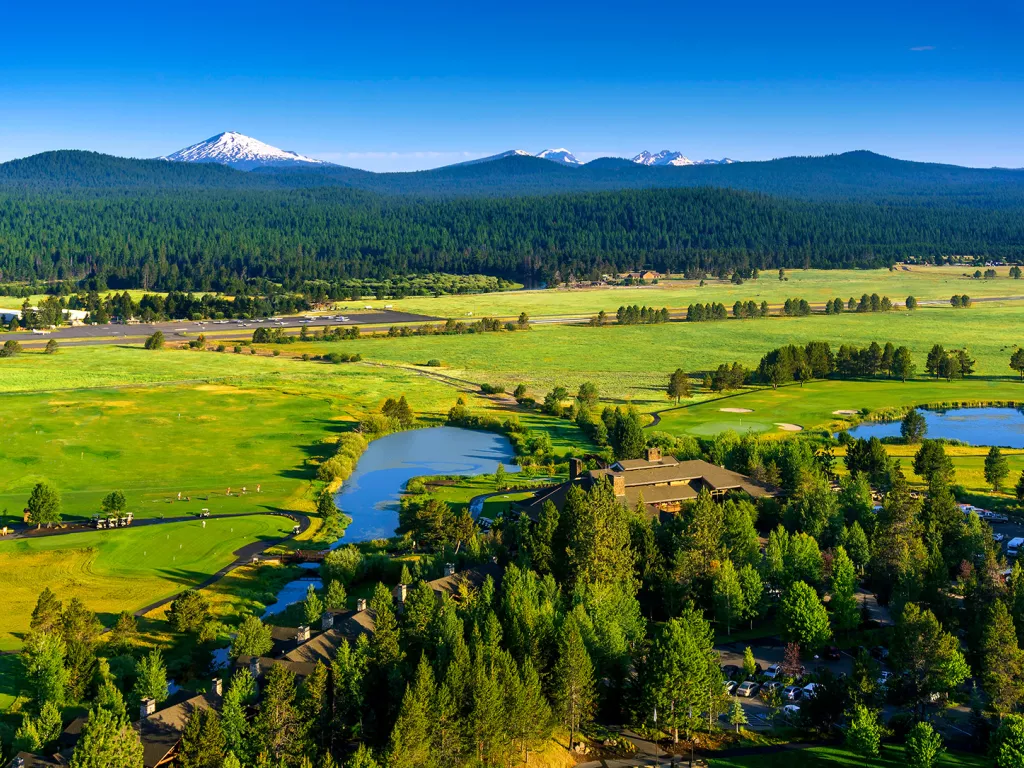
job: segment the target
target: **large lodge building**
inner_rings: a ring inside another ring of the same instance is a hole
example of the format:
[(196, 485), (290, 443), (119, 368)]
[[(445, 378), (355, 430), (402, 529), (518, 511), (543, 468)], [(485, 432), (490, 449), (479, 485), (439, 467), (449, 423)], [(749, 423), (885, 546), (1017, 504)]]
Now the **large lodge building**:
[(702, 460), (680, 461), (670, 456), (663, 457), (658, 448), (648, 448), (646, 459), (620, 460), (608, 467), (584, 472), (580, 459), (570, 459), (569, 478), (567, 482), (541, 490), (532, 497), (517, 503), (516, 508), (536, 520), (543, 505), (550, 500), (560, 512), (565, 504), (569, 489), (575, 485), (587, 492), (605, 478), (610, 482), (615, 496), (628, 508), (635, 508), (641, 499), (650, 517), (678, 513), (684, 503), (696, 499), (701, 490), (708, 490), (713, 498), (720, 499), (730, 492), (744, 492), (755, 499), (778, 496), (778, 489), (749, 477)]

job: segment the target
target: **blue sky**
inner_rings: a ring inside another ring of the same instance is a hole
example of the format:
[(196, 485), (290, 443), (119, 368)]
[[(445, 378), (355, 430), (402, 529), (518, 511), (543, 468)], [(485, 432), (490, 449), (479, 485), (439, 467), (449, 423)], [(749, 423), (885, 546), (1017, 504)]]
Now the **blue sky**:
[(0, 57), (0, 161), (57, 148), (79, 148), (140, 157), (163, 155), (224, 130), (237, 130), (278, 146), (344, 164), (381, 171), (431, 167), (514, 148), (568, 147), (582, 159), (670, 148), (696, 159), (727, 156), (747, 160), (865, 148), (903, 158), (983, 166), (1024, 167), (1024, 4), (1007, 2), (716, 2), (444, 2), (211, 2), (201, 3), (14, 3), (5, 6)]

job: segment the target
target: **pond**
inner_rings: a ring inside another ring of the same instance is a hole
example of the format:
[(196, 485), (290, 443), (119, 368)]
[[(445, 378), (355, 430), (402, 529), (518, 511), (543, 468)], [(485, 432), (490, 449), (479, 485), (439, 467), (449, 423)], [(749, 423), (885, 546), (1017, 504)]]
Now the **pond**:
[(493, 473), (500, 461), (509, 473), (518, 472), (520, 467), (512, 464), (514, 453), (510, 442), (505, 436), (490, 432), (451, 427), (436, 427), (395, 433), (373, 441), (359, 460), (355, 470), (336, 497), (337, 506), (353, 519), (344, 536), (335, 546), (393, 536), (397, 526), (400, 493), (411, 478), (427, 475), (457, 475), (468, 476)]
[[(277, 600), (266, 608), (262, 617), (263, 619), (283, 612), (291, 605), (305, 600), (308, 588), (311, 584), (318, 591), (323, 590), (323, 584), (321, 579), (317, 577), (309, 577), (294, 580), (285, 584), (277, 594)], [(315, 569), (318, 565), (310, 564)]]
[[(1017, 409), (1004, 407), (985, 407), (981, 408), (961, 408), (942, 411), (919, 410), (927, 425), (926, 437), (954, 439), (973, 445), (994, 445), (1002, 447), (1024, 448), (1024, 413)], [(850, 430), (851, 435), (859, 438), (882, 437), (900, 437), (900, 421), (883, 423), (864, 423)]]

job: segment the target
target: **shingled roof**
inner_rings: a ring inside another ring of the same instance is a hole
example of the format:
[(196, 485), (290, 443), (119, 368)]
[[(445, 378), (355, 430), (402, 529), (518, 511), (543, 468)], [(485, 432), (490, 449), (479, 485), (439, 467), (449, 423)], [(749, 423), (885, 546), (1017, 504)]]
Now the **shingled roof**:
[(198, 709), (220, 708), (222, 696), (212, 693), (206, 693), (186, 700), (156, 712), (138, 721), (135, 726), (139, 733), (143, 748), (144, 768), (154, 768), (169, 763), (174, 757), (183, 732), (191, 714)]

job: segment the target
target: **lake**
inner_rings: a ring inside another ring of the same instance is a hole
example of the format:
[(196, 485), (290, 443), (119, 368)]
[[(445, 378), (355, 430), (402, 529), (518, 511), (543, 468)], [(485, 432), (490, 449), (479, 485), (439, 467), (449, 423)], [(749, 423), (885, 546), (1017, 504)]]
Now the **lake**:
[(436, 427), (395, 433), (373, 441), (359, 460), (355, 470), (335, 498), (338, 507), (353, 519), (344, 536), (335, 546), (393, 536), (398, 523), (399, 498), (408, 481), (415, 477), (427, 475), (459, 475), (468, 476), (493, 473), (500, 461), (510, 473), (519, 472), (519, 467), (512, 464), (515, 456), (510, 441), (504, 436), (496, 433), (452, 427)]
[[(927, 425), (926, 438), (954, 439), (973, 445), (994, 445), (1002, 447), (1024, 448), (1024, 415), (1018, 409), (1002, 407), (985, 408), (962, 408), (943, 411), (934, 411), (919, 409)], [(883, 423), (863, 423), (849, 431), (852, 436), (860, 438), (882, 437), (900, 437), (900, 421)]]

